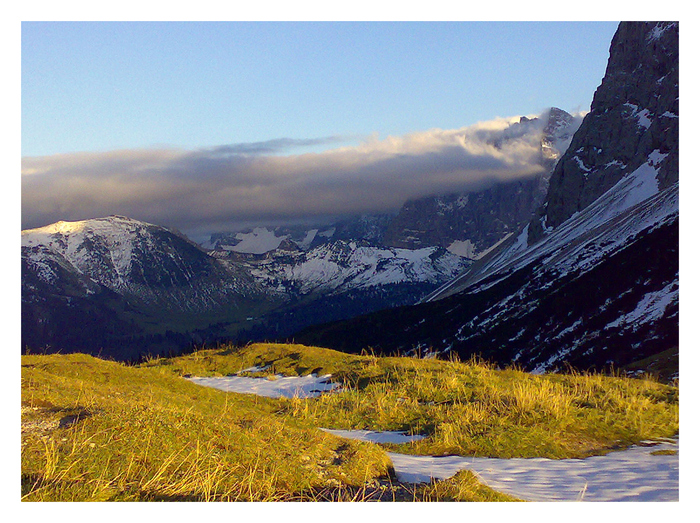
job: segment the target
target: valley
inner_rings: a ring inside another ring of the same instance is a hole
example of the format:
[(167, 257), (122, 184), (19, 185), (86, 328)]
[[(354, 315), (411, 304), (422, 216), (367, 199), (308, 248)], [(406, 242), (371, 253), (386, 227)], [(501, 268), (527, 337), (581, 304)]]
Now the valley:
[[(678, 22), (621, 22), (612, 40), (607, 68), (585, 117), (551, 107), (541, 113), (447, 133), (448, 177), (460, 178), (466, 157), (488, 173), (468, 189), (410, 198), (392, 212), (325, 214), (218, 228), (217, 221), (197, 242), (173, 227), (115, 214), (64, 221), (22, 230), (21, 247), (21, 500), (28, 501), (675, 501), (679, 499), (680, 220)], [(178, 180), (196, 181), (182, 165), (238, 169), (259, 161), (250, 150), (272, 150), (265, 166), (278, 165), (285, 140), (198, 151), (176, 165)], [(410, 136), (429, 152), (422, 158), (399, 152), (393, 165), (371, 139), (360, 147), (294, 157), (322, 164), (331, 156), (371, 151), (370, 174), (399, 163), (431, 169), (437, 157), (427, 133)], [(284, 177), (273, 170), (245, 180), (252, 194)], [(518, 165), (505, 176), (499, 169), (510, 162)], [(307, 187), (296, 178), (285, 188)], [(389, 137), (382, 146), (393, 147), (400, 141)]]

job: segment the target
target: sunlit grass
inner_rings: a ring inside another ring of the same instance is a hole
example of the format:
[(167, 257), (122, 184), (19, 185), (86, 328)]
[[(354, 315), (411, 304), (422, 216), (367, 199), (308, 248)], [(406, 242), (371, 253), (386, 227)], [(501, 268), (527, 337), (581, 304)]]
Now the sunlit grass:
[(350, 355), (324, 349), (289, 345), (256, 344), (237, 350), (229, 348), (204, 352), (175, 359), (170, 366), (174, 371), (205, 375), (226, 367), (229, 373), (254, 365), (269, 366), (268, 372), (295, 375), (311, 372), (332, 374), (343, 386), (343, 392), (323, 395), (315, 399), (279, 399), (281, 415), (329, 428), (377, 430), (397, 430), (426, 435), (427, 439), (400, 446), (402, 452), (437, 455), (452, 454), (500, 457), (545, 457), (558, 458), (583, 457), (648, 439), (673, 436), (678, 430), (678, 389), (652, 380), (577, 373), (534, 375), (513, 369), (499, 370), (476, 360), (466, 362)]
[[(440, 455), (453, 454), (504, 457), (582, 457), (646, 440), (672, 436), (678, 432), (678, 388), (647, 380), (584, 374), (532, 375), (516, 370), (499, 370), (478, 361), (461, 362), (346, 354), (315, 347), (295, 345), (256, 344), (241, 348), (223, 347), (170, 359), (154, 359), (139, 366), (129, 366), (81, 355), (23, 356), (22, 367), (22, 499), (28, 501), (180, 500), (207, 501), (341, 501), (398, 500), (421, 501), (450, 500), (496, 501), (510, 499), (487, 488), (468, 472), (429, 485), (401, 486), (392, 478), (390, 462), (382, 447), (338, 438), (317, 428), (396, 430), (428, 436), (411, 444), (384, 446), (405, 453)], [(254, 366), (268, 368), (262, 375), (332, 374), (343, 390), (309, 399), (273, 399), (226, 392), (200, 386), (182, 378), (187, 375), (208, 376), (233, 374)]]
[[(258, 501), (283, 500), (342, 484), (358, 487), (376, 477), (386, 475), (391, 462), (377, 446), (344, 441), (297, 422), (292, 425), (274, 415), (275, 401), (249, 396), (231, 395), (196, 385), (158, 370), (132, 368), (80, 355), (69, 356), (40, 356), (23, 358), (23, 397), (22, 492), (25, 500), (235, 500)], [(82, 413), (69, 424), (60, 422), (74, 416), (76, 411)]]

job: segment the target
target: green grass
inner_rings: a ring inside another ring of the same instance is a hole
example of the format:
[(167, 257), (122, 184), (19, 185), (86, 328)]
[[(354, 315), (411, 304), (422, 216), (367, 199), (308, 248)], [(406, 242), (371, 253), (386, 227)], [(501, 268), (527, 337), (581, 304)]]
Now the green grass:
[(632, 373), (638, 373), (644, 375), (653, 377), (663, 381), (669, 382), (673, 381), (678, 374), (679, 366), (679, 347), (674, 347), (651, 356), (624, 366), (621, 370)]
[(387, 474), (389, 461), (378, 447), (334, 438), (299, 422), (289, 423), (272, 414), (277, 407), (274, 401), (252, 396), (232, 395), (195, 385), (158, 369), (134, 368), (81, 355), (27, 356), (22, 358), (23, 435), (22, 440), (22, 491), (25, 500), (280, 500), (302, 497), (306, 493), (344, 484), (359, 487), (371, 479)]
[[(155, 359), (134, 367), (80, 354), (22, 356), (22, 499), (27, 501), (172, 500), (219, 501), (367, 501), (377, 499), (403, 501), (503, 501), (511, 499), (480, 484), (473, 474), (463, 472), (447, 480), (415, 486), (397, 484), (384, 449), (377, 445), (341, 439), (321, 431), (317, 427), (353, 429), (400, 430), (429, 436), (420, 442), (384, 448), (419, 454), (452, 454), (509, 457), (516, 456), (581, 457), (649, 439), (674, 436), (678, 430), (678, 388), (653, 381), (594, 375), (532, 375), (514, 370), (499, 371), (481, 363), (349, 355), (325, 349), (295, 345), (256, 344), (241, 348), (224, 347), (170, 359)], [(330, 374), (344, 385), (344, 391), (309, 399), (273, 399), (219, 391), (182, 380), (182, 375), (211, 376), (233, 374), (254, 365), (269, 366), (268, 374), (303, 375), (311, 373)]]
[(225, 348), (200, 352), (171, 360), (154, 361), (150, 365), (167, 367), (176, 374), (225, 375), (253, 366), (269, 366), (267, 374), (303, 375), (308, 373), (329, 374), (343, 384), (344, 392), (324, 395), (318, 398), (279, 400), (280, 414), (290, 419), (309, 421), (313, 425), (329, 428), (379, 430), (399, 430), (429, 436), (423, 440), (393, 448), (407, 453), (439, 455), (453, 454), (470, 456), (571, 458), (603, 453), (647, 439), (670, 437), (678, 432), (678, 388), (647, 379), (634, 379), (593, 374), (556, 374), (534, 375), (516, 370), (497, 370), (483, 363), (407, 358), (350, 355), (325, 349), (295, 345), (254, 344), (240, 349)]

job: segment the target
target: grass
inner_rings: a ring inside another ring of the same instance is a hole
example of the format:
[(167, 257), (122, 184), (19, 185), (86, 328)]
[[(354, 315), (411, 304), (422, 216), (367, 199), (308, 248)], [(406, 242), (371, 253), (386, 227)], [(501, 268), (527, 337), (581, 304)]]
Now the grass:
[(639, 375), (649, 375), (668, 382), (672, 382), (678, 376), (679, 362), (679, 349), (677, 346), (625, 366), (621, 370)]
[(340, 440), (300, 423), (290, 424), (272, 414), (276, 407), (273, 401), (250, 396), (230, 395), (196, 385), (155, 369), (129, 367), (83, 355), (22, 357), (23, 436), (22, 441), (22, 492), (25, 500), (227, 500), (266, 501), (303, 497), (305, 493), (339, 485), (362, 486), (369, 480), (388, 473), (389, 462), (379, 447)]
[(671, 437), (679, 431), (678, 388), (651, 380), (578, 373), (534, 375), (513, 369), (497, 370), (484, 363), (347, 354), (320, 348), (295, 345), (254, 344), (240, 349), (228, 348), (205, 351), (169, 360), (156, 360), (151, 365), (164, 366), (176, 374), (227, 375), (252, 366), (268, 367), (266, 374), (304, 375), (309, 373), (330, 374), (343, 385), (344, 392), (324, 395), (313, 399), (279, 399), (279, 414), (290, 419), (307, 421), (314, 426), (343, 429), (396, 430), (429, 436), (423, 440), (390, 448), (413, 454), (484, 456), (507, 458), (518, 457), (580, 458), (620, 448), (647, 439)]
[[(223, 347), (169, 359), (155, 359), (134, 367), (79, 354), (22, 356), (22, 499), (28, 501), (149, 501), (154, 500), (241, 501), (503, 501), (511, 499), (480, 484), (473, 474), (463, 472), (447, 480), (415, 486), (396, 484), (386, 452), (378, 445), (340, 439), (317, 428), (397, 430), (428, 435), (424, 440), (399, 446), (385, 445), (388, 449), (417, 454), (453, 454), (504, 457), (583, 457), (649, 439), (670, 437), (678, 432), (678, 388), (650, 380), (575, 374), (535, 376), (515, 370), (500, 371), (482, 363), (350, 355), (315, 347), (259, 343), (241, 348)], [(209, 376), (233, 374), (252, 366), (269, 366), (267, 374), (303, 375), (331, 373), (345, 390), (311, 399), (273, 399), (218, 391), (181, 379), (186, 375)]]

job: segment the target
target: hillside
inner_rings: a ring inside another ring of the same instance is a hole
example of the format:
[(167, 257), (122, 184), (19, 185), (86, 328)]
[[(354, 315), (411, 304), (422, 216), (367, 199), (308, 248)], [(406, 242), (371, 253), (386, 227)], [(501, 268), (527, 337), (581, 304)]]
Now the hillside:
[[(513, 370), (499, 371), (480, 363), (348, 355), (315, 346), (258, 344), (239, 348), (228, 346), (175, 358), (155, 359), (134, 367), (85, 355), (26, 355), (22, 357), (22, 499), (28, 501), (316, 501), (333, 500), (500, 501), (513, 499), (480, 484), (472, 473), (462, 473), (442, 481), (412, 485), (398, 482), (386, 450), (408, 454), (514, 457), (582, 457), (616, 451), (635, 443), (672, 437), (678, 432), (678, 389), (647, 380), (575, 374), (536, 376)], [(193, 376), (306, 376), (328, 374), (343, 390), (308, 398), (270, 398), (224, 391), (192, 383)], [(398, 430), (425, 437), (412, 443), (378, 445), (338, 437), (320, 429)]]

